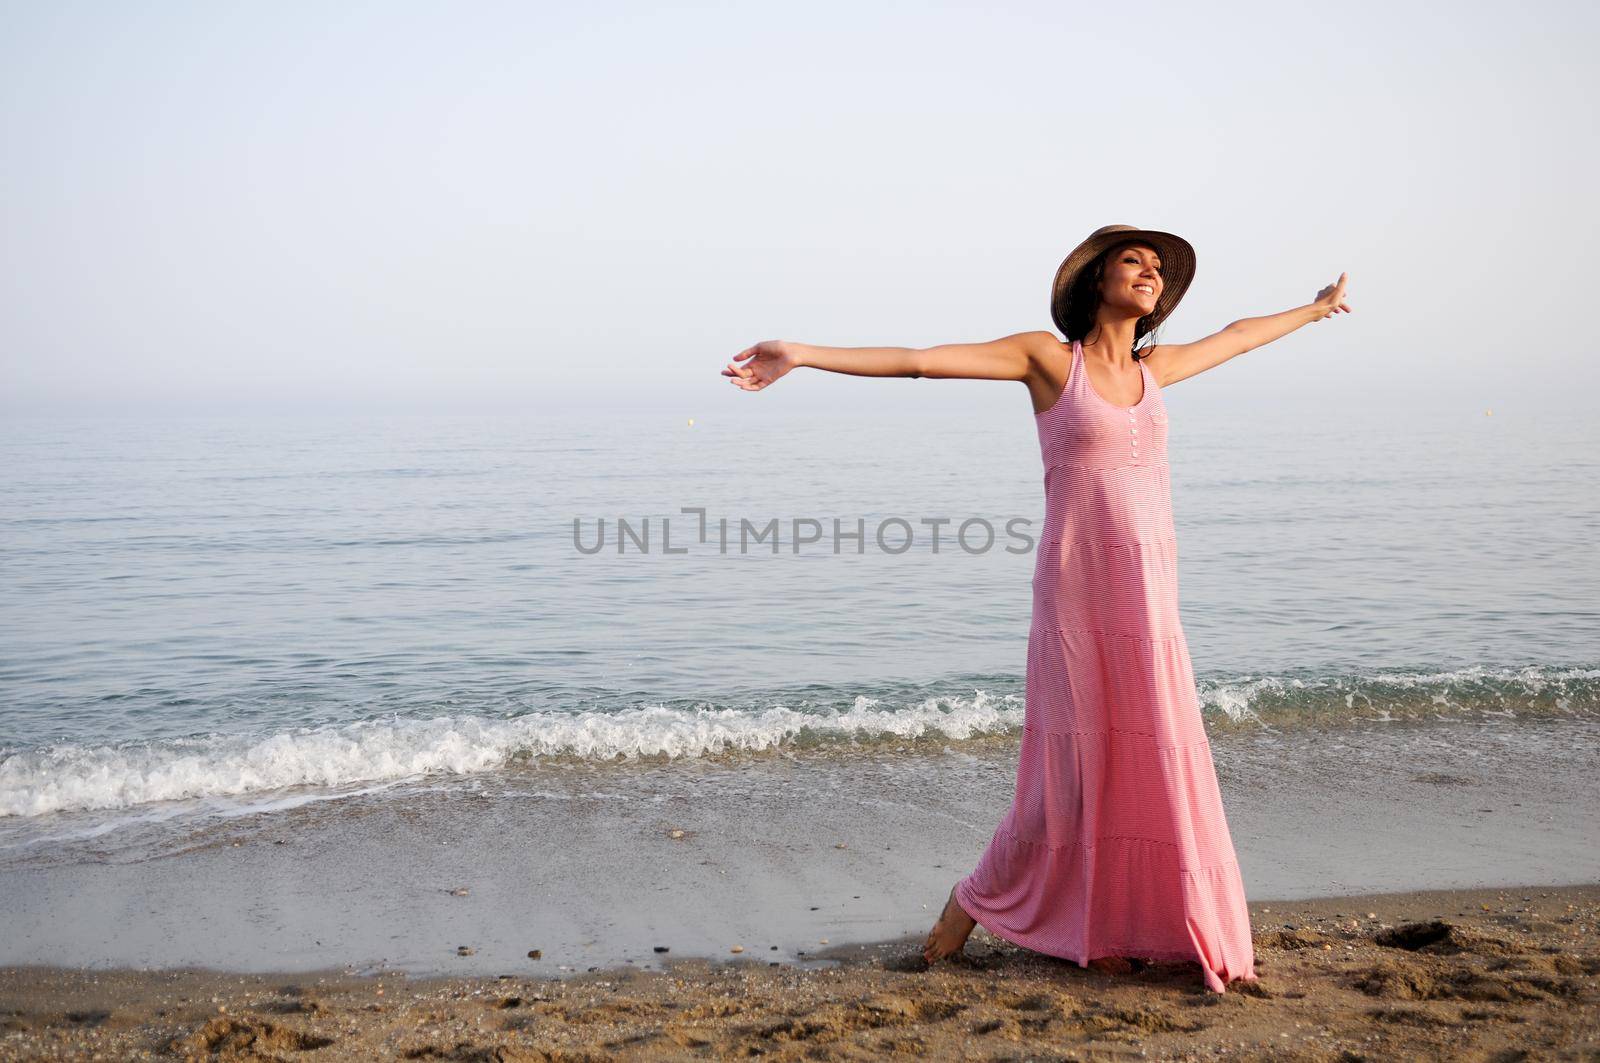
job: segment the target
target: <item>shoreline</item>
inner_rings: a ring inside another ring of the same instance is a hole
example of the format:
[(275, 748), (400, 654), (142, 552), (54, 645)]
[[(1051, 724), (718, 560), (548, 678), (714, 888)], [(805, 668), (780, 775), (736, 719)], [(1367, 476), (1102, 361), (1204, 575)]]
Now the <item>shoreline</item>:
[[(247, 972), (401, 969), (413, 976), (571, 973), (626, 964), (653, 968), (661, 955), (718, 955), (736, 944), (793, 964), (829, 940), (880, 941), (927, 932), (957, 877), (968, 872), (1007, 810), (1014, 792), (1015, 739), (972, 752), (683, 762), (621, 771), (545, 766), (217, 820), (135, 827), (57, 847), (0, 851), (0, 965), (176, 968), (196, 964)], [(1600, 721), (1575, 721), (1503, 728), (1481, 723), (1333, 734), (1264, 734), (1213, 740), (1215, 764), (1248, 897), (1294, 898), (1429, 889), (1600, 882), (1592, 809), (1600, 804)]]
[(658, 971), (617, 964), (563, 978), (528, 974), (413, 978), (397, 970), (246, 973), (193, 968), (109, 969), (26, 966), (0, 967), (0, 1058), (274, 1058), (284, 1052), (298, 1059), (685, 1059), (758, 1054), (768, 1058), (876, 1058), (898, 1054), (1004, 1059), (1025, 1051), (1030, 1058), (1306, 1059), (1586, 1057), (1600, 1047), (1600, 883), (1359, 894), (1250, 902), (1260, 982), (1233, 982), (1221, 996), (1204, 989), (1198, 964), (1154, 964), (1132, 976), (1110, 976), (1015, 947), (978, 928), (959, 963), (922, 964), (918, 935), (820, 948), (807, 968), (747, 954), (673, 959)]
[[(982, 1058), (1260, 1058), (1334, 1061), (1594, 1055), (1600, 1023), (1600, 861), (1591, 809), (1600, 806), (1600, 721), (1473, 724), (1216, 737), (1212, 749), (1249, 900), (1260, 981), (1210, 993), (1195, 962), (1153, 964), (1131, 977), (1113, 978), (973, 932), (964, 962), (923, 968), (919, 948), (954, 879), (968, 870), (1013, 799), (1016, 742), (906, 755), (712, 759), (615, 771), (545, 765), (224, 819), (137, 827), (54, 846), (0, 852), (0, 1058), (607, 1060), (760, 1056), (877, 1059), (898, 1054)], [(1437, 941), (1381, 939), (1388, 930), (1433, 923)]]

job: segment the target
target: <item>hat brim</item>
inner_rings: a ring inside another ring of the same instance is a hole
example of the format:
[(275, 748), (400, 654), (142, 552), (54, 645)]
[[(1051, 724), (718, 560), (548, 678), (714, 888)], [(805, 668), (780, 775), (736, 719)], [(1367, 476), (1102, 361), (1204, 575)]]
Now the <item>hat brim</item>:
[(1196, 265), (1193, 247), (1186, 239), (1168, 232), (1142, 229), (1130, 226), (1109, 226), (1091, 235), (1068, 254), (1059, 267), (1052, 286), (1051, 301), (1052, 317), (1059, 331), (1066, 337), (1072, 287), (1079, 273), (1100, 254), (1122, 243), (1144, 242), (1155, 248), (1161, 259), (1163, 291), (1148, 319), (1152, 330), (1168, 317), (1182, 299), (1193, 279)]

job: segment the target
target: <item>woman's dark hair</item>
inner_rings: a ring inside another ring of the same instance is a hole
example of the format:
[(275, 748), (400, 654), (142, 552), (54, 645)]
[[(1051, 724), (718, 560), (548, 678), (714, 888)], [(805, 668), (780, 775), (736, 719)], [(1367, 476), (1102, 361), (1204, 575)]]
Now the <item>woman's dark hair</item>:
[[(1101, 300), (1099, 289), (1107, 263), (1112, 254), (1119, 254), (1137, 242), (1130, 242), (1109, 249), (1098, 256), (1086, 267), (1080, 271), (1070, 291), (1067, 319), (1067, 339), (1087, 340), (1097, 321), (1097, 314)], [(1154, 315), (1154, 310), (1135, 324), (1135, 346), (1132, 355), (1136, 361), (1145, 356), (1157, 343), (1158, 329), (1151, 329), (1150, 318)], [(1147, 338), (1151, 341), (1141, 349), (1138, 345), (1140, 340)]]

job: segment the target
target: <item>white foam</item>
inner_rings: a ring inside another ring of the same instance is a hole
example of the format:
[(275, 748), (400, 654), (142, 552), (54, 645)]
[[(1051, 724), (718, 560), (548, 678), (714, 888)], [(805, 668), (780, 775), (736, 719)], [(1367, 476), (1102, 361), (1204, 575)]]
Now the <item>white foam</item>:
[[(1546, 666), (1498, 667), (1475, 665), (1447, 671), (1355, 673), (1309, 678), (1243, 675), (1197, 683), (1202, 709), (1222, 713), (1232, 721), (1257, 720), (1256, 708), (1263, 700), (1341, 702), (1347, 710), (1355, 710), (1358, 702), (1388, 719), (1388, 711), (1378, 700), (1402, 692), (1427, 696), (1431, 704), (1457, 710), (1470, 706), (1474, 713), (1484, 715), (1516, 715), (1492, 711), (1486, 698), (1513, 698), (1531, 708), (1535, 703), (1531, 700), (1549, 691), (1567, 691), (1575, 686), (1581, 692), (1580, 701), (1591, 710), (1594, 706), (1593, 685), (1600, 676), (1600, 668)], [(1554, 706), (1562, 712), (1580, 711), (1569, 697), (1556, 696)]]
[(1007, 731), (1023, 723), (1022, 699), (975, 691), (971, 697), (933, 698), (908, 706), (881, 708), (876, 700), (859, 696), (848, 711), (825, 714), (797, 711), (781, 705), (759, 710), (649, 706), (608, 713), (538, 713), (506, 719), (459, 716), (362, 722), (263, 735), (217, 735), (163, 742), (93, 746), (67, 745), (17, 752), (0, 762), (0, 817), (35, 816), (54, 812), (126, 808), (153, 802), (256, 794), (303, 786), (332, 788), (434, 775), (463, 775), (500, 768), (513, 757), (566, 755), (601, 761), (646, 756), (691, 757), (731, 750), (759, 751), (783, 746), (805, 733), (827, 738), (912, 738), (939, 733), (953, 740)]
[[(330, 791), (432, 776), (459, 776), (495, 770), (517, 757), (571, 756), (598, 761), (648, 756), (693, 757), (729, 751), (762, 751), (788, 746), (803, 736), (826, 741), (909, 739), (938, 735), (954, 740), (1012, 731), (1024, 722), (1023, 698), (974, 690), (970, 696), (928, 698), (917, 703), (888, 705), (862, 695), (845, 712), (800, 711), (781, 704), (762, 709), (651, 706), (584, 714), (536, 713), (510, 718), (462, 716), (381, 720), (262, 734), (216, 735), (170, 741), (88, 746), (72, 744), (0, 754), (0, 818), (128, 808), (196, 799), (215, 805), (242, 795), (248, 810), (260, 809), (263, 800), (320, 800)], [(1562, 713), (1595, 715), (1598, 669), (1550, 667), (1498, 668), (1476, 666), (1449, 671), (1305, 677), (1245, 675), (1199, 683), (1201, 706), (1237, 721), (1255, 718), (1258, 705), (1305, 700), (1310, 705), (1341, 705), (1365, 719), (1391, 720), (1389, 698), (1408, 690), (1445, 710), (1469, 705), (1475, 714), (1515, 715), (1509, 708), (1536, 695), (1550, 696)]]

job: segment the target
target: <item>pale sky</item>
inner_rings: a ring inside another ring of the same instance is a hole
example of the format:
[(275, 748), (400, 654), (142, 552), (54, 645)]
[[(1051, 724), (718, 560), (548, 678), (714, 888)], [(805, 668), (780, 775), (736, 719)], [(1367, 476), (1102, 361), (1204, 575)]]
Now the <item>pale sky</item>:
[(1113, 221), (1175, 231), (1197, 247), (1197, 280), (1161, 335), (1174, 343), (1307, 302), (1345, 270), (1354, 313), (1319, 322), (1182, 385), (1196, 402), (1288, 396), (1319, 402), (1441, 401), (1528, 408), (1593, 390), (1600, 376), (1585, 337), (1600, 219), (1595, 203), (1599, 19), (1594, 4), (941, 4), (51, 3), (0, 4), (0, 408), (9, 413), (284, 408), (729, 410), (750, 402), (806, 406), (1027, 408), (1020, 383), (864, 380), (806, 371), (757, 396), (734, 390), (718, 373), (734, 352), (767, 337), (843, 346), (967, 343), (1050, 325), (1048, 286), (1061, 257), (1092, 230)]

